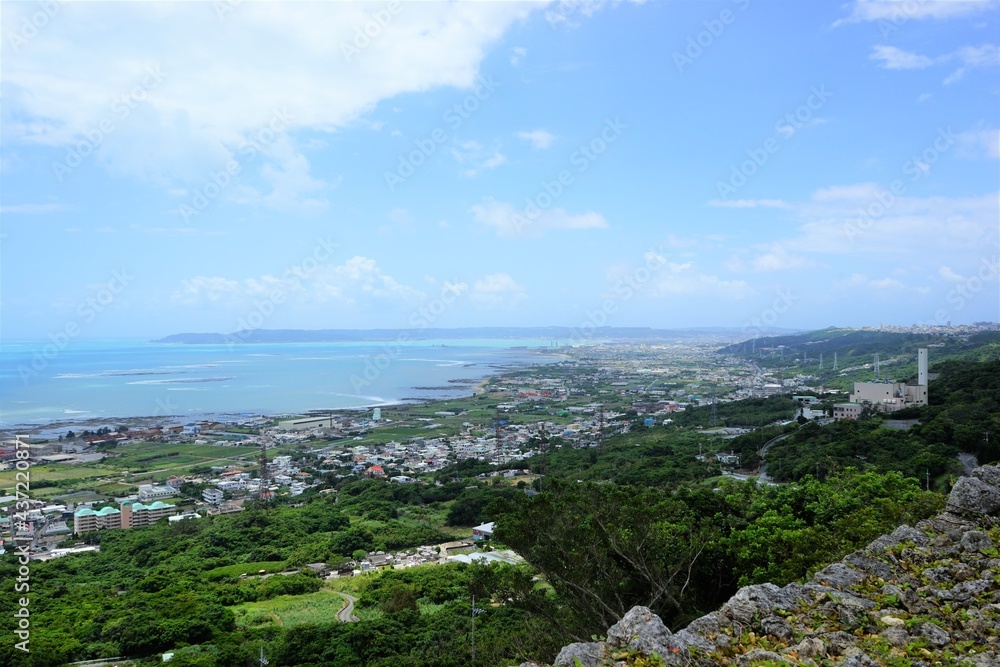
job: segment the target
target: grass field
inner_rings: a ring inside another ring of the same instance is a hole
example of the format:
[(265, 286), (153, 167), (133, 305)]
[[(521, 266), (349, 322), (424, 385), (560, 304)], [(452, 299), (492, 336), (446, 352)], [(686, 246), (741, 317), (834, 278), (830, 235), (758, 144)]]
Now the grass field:
[(346, 600), (331, 589), (323, 589), (314, 593), (296, 596), (281, 596), (261, 602), (246, 603), (231, 608), (234, 613), (238, 627), (258, 627), (271, 624), (286, 627), (309, 624), (336, 622), (336, 614), (345, 604)]

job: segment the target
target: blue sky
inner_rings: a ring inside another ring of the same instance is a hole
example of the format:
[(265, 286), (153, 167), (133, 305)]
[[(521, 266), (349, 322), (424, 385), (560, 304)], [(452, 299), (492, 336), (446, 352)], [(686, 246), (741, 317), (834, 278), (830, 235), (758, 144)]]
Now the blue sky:
[(223, 0), (212, 3), (1, 3), (0, 123), (2, 338), (155, 337), (183, 331), (231, 331), (241, 328), (367, 328), (550, 325), (796, 327), (1000, 320), (1000, 145), (1000, 3), (994, 1), (810, 2), (749, 1), (492, 3), (281, 3)]

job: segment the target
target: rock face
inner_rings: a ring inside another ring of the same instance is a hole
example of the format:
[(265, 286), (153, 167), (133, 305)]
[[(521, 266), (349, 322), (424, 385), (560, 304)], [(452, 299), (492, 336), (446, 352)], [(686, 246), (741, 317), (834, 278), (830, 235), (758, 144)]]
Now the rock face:
[(769, 583), (742, 588), (718, 610), (698, 619), (674, 635), (650, 609), (637, 606), (609, 630), (606, 641), (566, 646), (554, 665), (591, 667), (625, 667), (632, 664), (628, 656), (659, 656), (665, 665), (711, 667), (718, 665), (813, 665), (859, 667), (885, 664), (923, 666), (942, 664), (970, 667), (1000, 667), (1000, 553), (995, 545), (1000, 544), (1000, 466), (982, 466), (956, 483), (943, 513), (914, 527), (903, 526), (818, 572), (809, 583), (781, 587)]

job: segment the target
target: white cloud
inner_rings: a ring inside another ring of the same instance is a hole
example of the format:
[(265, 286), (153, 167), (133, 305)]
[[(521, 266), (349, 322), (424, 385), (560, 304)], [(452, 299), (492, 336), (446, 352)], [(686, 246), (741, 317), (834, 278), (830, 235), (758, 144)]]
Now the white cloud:
[(776, 127), (777, 131), (783, 138), (787, 139), (806, 128), (825, 124), (831, 121), (826, 118), (817, 116), (816, 115), (804, 122), (797, 122), (793, 124), (788, 122), (781, 123)]
[(8, 205), (0, 206), (0, 213), (9, 214), (36, 215), (61, 212), (71, 210), (69, 206), (53, 203), (47, 203), (45, 204), (26, 204)]
[(939, 270), (939, 275), (945, 280), (949, 282), (959, 282), (965, 280), (965, 277), (957, 273), (948, 266), (942, 266)]
[(812, 263), (801, 255), (793, 254), (786, 248), (777, 244), (755, 258), (752, 263), (754, 270), (764, 272), (769, 272), (810, 267)]
[(959, 134), (958, 139), (963, 155), (973, 157), (984, 155), (991, 158), (1000, 158), (1000, 130), (996, 129), (978, 129)]
[[(352, 305), (374, 299), (407, 303), (419, 302), (425, 296), (422, 292), (404, 284), (382, 271), (373, 259), (356, 255), (339, 265), (322, 265), (310, 272), (289, 270), (278, 276), (268, 274), (237, 280), (220, 277), (199, 276), (181, 281), (181, 287), (172, 294), (171, 300), (178, 305), (193, 306), (217, 304), (221, 307), (244, 307), (255, 299), (268, 298), (281, 303), (322, 304), (331, 302)], [(280, 294), (280, 299), (274, 299), (274, 293)]]
[[(936, 64), (958, 61), (960, 64), (959, 68), (946, 77), (942, 83), (949, 85), (962, 79), (969, 69), (1000, 65), (1000, 47), (992, 44), (985, 44), (978, 47), (963, 47), (953, 52), (934, 57), (908, 52), (893, 46), (878, 45), (874, 47), (870, 58), (879, 62), (880, 66), (886, 69), (904, 70), (915, 69), (924, 69)], [(918, 102), (925, 99), (923, 94)]]
[(466, 177), (474, 177), (484, 171), (493, 169), (506, 163), (506, 158), (501, 151), (501, 147), (498, 142), (492, 149), (487, 149), (477, 142), (471, 140), (463, 142), (456, 142), (451, 150), (451, 154), (457, 162), (465, 167), (460, 174)]
[(543, 129), (538, 129), (531, 131), (525, 131), (517, 132), (516, 136), (521, 139), (527, 141), (532, 144), (533, 148), (538, 149), (548, 149), (555, 138), (550, 132)]
[(906, 285), (897, 279), (889, 277), (879, 278), (872, 278), (862, 273), (853, 273), (847, 278), (834, 284), (836, 289), (882, 298), (890, 297), (909, 289)]
[(502, 237), (537, 236), (551, 230), (569, 230), (602, 229), (609, 226), (604, 217), (598, 213), (592, 211), (580, 214), (571, 214), (561, 208), (541, 209), (533, 218), (529, 212), (517, 209), (509, 202), (499, 202), (488, 197), (483, 203), (472, 206), (470, 210), (479, 224)]
[(509, 61), (512, 66), (517, 66), (523, 59), (527, 54), (527, 49), (523, 47), (515, 47), (511, 49), (509, 56)]
[[(320, 193), (330, 184), (315, 176), (296, 141), (301, 131), (333, 132), (360, 121), (380, 102), (405, 93), (447, 86), (463, 90), (474, 89), (482, 59), (513, 23), (539, 8), (535, 5), (516, 3), (429, 3), (417, 11), (400, 10), (365, 47), (354, 54), (355, 29), (373, 20), (374, 5), (367, 3), (283, 3), (243, 2), (219, 17), (215, 3), (71, 3), (60, 5), (60, 14), (21, 49), (3, 39), (4, 142), (8, 150), (31, 144), (62, 147), (74, 144), (105, 119), (113, 125), (90, 160), (112, 171), (174, 189), (200, 185), (239, 154), (247, 134), (266, 128), (276, 110), (287, 109), (292, 121), (283, 131), (286, 143), (281, 155), (265, 154), (263, 166), (253, 165), (267, 191), (244, 193), (245, 199), (297, 212), (314, 212), (327, 207)], [(37, 8), (26, 3), (1, 3), (4, 24), (17, 25)], [(157, 85), (143, 89), (150, 71), (161, 71)], [(143, 99), (133, 98), (131, 108), (115, 101), (135, 91)]]
[(494, 309), (499, 307), (512, 308), (527, 298), (526, 292), (523, 286), (517, 283), (509, 274), (501, 272), (487, 275), (480, 279), (475, 281), (469, 294), (470, 300), (480, 306), (485, 308)]
[(888, 21), (895, 25), (910, 19), (940, 19), (957, 18), (991, 10), (1000, 5), (997, 0), (855, 0), (851, 13), (848, 17), (835, 21), (833, 26), (870, 21)]
[(878, 45), (874, 47), (870, 59), (879, 61), (881, 66), (886, 69), (922, 69), (930, 66), (934, 64), (934, 60), (926, 56), (908, 52), (893, 46)]
[(1000, 217), (1000, 192), (970, 197), (912, 197), (903, 192), (895, 195), (887, 189), (871, 183), (853, 185), (829, 187), (816, 191), (809, 201), (795, 204), (790, 216), (801, 221), (796, 234), (773, 241), (763, 249), (764, 254), (755, 268), (766, 270), (780, 267), (783, 263), (792, 268), (804, 268), (812, 264), (831, 264), (831, 256), (842, 266), (845, 262), (874, 261), (910, 262), (915, 257), (933, 257), (936, 262), (956, 266), (976, 265), (984, 249), (1000, 245), (1000, 231), (996, 222)]
[(641, 286), (643, 293), (655, 298), (663, 298), (681, 296), (711, 296), (736, 300), (740, 300), (752, 295), (755, 291), (743, 280), (725, 280), (714, 275), (703, 273), (697, 270), (693, 262), (677, 263), (655, 253), (645, 253), (645, 263), (651, 273), (649, 287)]
[(783, 200), (773, 199), (759, 199), (755, 200), (745, 199), (737, 200), (713, 200), (709, 201), (709, 205), (714, 207), (735, 208), (755, 208), (759, 207), (766, 208), (791, 209), (791, 205)]

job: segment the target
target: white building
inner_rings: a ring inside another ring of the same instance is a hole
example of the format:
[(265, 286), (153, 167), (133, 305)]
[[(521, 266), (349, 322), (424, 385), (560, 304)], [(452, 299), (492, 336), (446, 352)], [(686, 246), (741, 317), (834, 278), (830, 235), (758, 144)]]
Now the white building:
[(224, 493), (221, 489), (215, 488), (204, 489), (202, 496), (205, 502), (215, 505), (220, 504), (224, 498)]
[(170, 486), (158, 486), (147, 484), (139, 485), (138, 496), (138, 500), (143, 503), (147, 503), (153, 501), (171, 497), (177, 495), (177, 490)]

